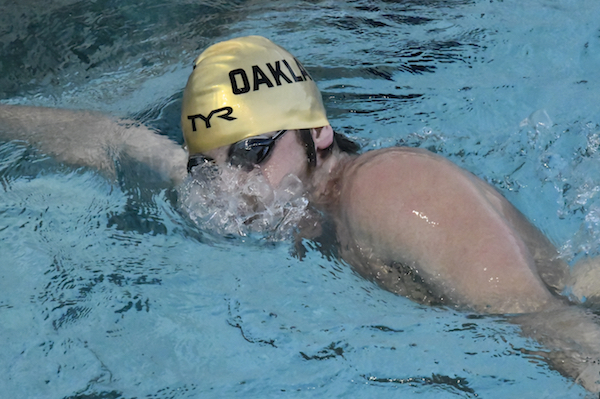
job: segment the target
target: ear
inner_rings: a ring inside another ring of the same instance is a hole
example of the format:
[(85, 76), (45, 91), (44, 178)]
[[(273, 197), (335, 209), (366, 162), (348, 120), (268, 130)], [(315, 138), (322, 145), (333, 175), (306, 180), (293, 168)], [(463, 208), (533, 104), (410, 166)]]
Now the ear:
[(334, 133), (332, 127), (328, 125), (320, 128), (311, 129), (311, 132), (317, 151), (325, 149), (329, 147), (333, 142)]

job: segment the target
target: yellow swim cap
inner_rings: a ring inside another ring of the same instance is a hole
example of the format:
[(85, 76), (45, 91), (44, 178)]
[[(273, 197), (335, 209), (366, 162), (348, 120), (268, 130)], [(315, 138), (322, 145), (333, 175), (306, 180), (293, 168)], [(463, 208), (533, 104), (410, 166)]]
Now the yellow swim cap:
[(184, 92), (181, 121), (185, 141), (190, 155), (200, 153), (237, 142), (246, 138), (273, 131), (321, 127), (329, 124), (319, 91), (313, 80), (303, 67), (290, 53), (261, 36), (248, 36), (219, 43), (207, 48), (196, 60)]

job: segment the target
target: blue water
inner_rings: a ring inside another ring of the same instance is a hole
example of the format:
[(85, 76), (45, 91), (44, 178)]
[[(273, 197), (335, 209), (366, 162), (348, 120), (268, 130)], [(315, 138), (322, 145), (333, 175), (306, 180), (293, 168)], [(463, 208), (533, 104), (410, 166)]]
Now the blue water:
[[(0, 396), (14, 398), (388, 397), (583, 398), (587, 392), (531, 354), (540, 345), (519, 335), (519, 328), (498, 317), (486, 317), (418, 305), (384, 291), (355, 275), (343, 262), (325, 257), (307, 242), (307, 257), (300, 261), (292, 255), (292, 244), (212, 240), (179, 211), (174, 191), (149, 184), (107, 179), (96, 171), (60, 164), (22, 142), (0, 142)], [(265, 35), (295, 53), (319, 83), (333, 125), (369, 149), (401, 144), (428, 148), (450, 158), (495, 186), (549, 236), (569, 262), (600, 252), (599, 156), (600, 132), (600, 4), (596, 0), (472, 1), (220, 1), (216, 2), (104, 1), (63, 1), (16, 4), (0, 0), (0, 101), (7, 103), (99, 110), (122, 117), (135, 117), (181, 143), (178, 118), (181, 94), (194, 56), (210, 43), (247, 34)]]

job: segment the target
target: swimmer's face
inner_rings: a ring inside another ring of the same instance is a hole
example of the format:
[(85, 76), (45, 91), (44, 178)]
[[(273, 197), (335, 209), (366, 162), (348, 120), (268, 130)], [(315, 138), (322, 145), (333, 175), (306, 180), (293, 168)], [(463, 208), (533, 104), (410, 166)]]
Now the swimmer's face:
[[(215, 163), (199, 161), (180, 190), (180, 196), (183, 209), (188, 213), (193, 220), (208, 231), (225, 236), (230, 234), (244, 236), (253, 233), (265, 233), (272, 237), (285, 237), (295, 229), (299, 222), (307, 217), (309, 200), (307, 195), (322, 160), (317, 152), (333, 144), (333, 131), (329, 125), (325, 127), (310, 130), (313, 147), (306, 147), (306, 132), (301, 133), (296, 130), (290, 130), (283, 133), (274, 132), (266, 133), (262, 139), (258, 136), (252, 137), (246, 141), (208, 151), (202, 155), (213, 159)], [(315, 159), (309, 162), (311, 149), (317, 151)], [(244, 154), (245, 148), (252, 148), (252, 154)]]
[(264, 176), (273, 188), (278, 188), (286, 175), (293, 175), (304, 181), (308, 175), (308, 165), (306, 151), (300, 140), (298, 130), (286, 130), (288, 131), (272, 132), (247, 139), (229, 146), (222, 147), (209, 151), (205, 155), (213, 159), (217, 165), (225, 166), (229, 165), (238, 166), (245, 171), (251, 173), (258, 173)]
[[(304, 181), (308, 176), (308, 164), (304, 147), (299, 141), (297, 131), (291, 130), (281, 134), (273, 141), (264, 139), (277, 134), (266, 134), (263, 138), (253, 137), (254, 141), (218, 148), (205, 153), (206, 157), (212, 158), (214, 162), (202, 162), (195, 166), (186, 182), (180, 188), (180, 198), (182, 207), (192, 220), (212, 234), (246, 236), (250, 234), (265, 234), (271, 239), (281, 240), (294, 232), (300, 220), (306, 218), (308, 203)], [(259, 148), (258, 144), (270, 145), (270, 149), (266, 155), (267, 148)], [(243, 152), (246, 147), (253, 149), (252, 154)]]

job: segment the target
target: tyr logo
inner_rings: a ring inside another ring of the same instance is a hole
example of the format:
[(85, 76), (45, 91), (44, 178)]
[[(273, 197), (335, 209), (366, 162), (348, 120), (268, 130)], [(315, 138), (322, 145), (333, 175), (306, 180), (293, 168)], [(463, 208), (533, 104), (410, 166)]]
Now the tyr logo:
[[(214, 115), (225, 120), (230, 121), (237, 119), (237, 118), (231, 116), (233, 109), (230, 107), (224, 107), (211, 111), (207, 117), (201, 114), (191, 115), (187, 116), (188, 119), (191, 120), (192, 126), (192, 131), (197, 131), (196, 124), (196, 119), (200, 119), (204, 121), (207, 129), (211, 127), (210, 120)], [(222, 112), (225, 112), (220, 115), (215, 115)]]

